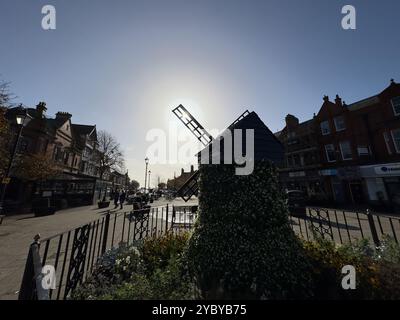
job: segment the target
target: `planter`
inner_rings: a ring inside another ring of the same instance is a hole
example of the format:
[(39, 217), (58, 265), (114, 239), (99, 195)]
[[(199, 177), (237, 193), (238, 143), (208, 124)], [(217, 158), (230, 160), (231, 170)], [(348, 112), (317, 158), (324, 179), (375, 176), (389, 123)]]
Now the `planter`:
[(56, 212), (56, 208), (54, 207), (36, 207), (38, 208), (34, 208), (33, 210), (35, 217), (38, 217), (52, 215)]
[(109, 207), (110, 203), (110, 201), (99, 201), (98, 204), (98, 208), (101, 209)]

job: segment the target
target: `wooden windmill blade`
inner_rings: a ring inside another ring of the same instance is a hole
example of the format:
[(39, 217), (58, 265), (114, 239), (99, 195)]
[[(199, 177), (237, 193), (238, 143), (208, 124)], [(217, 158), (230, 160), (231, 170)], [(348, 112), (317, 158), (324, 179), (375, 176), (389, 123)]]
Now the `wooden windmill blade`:
[(181, 121), (195, 136), (204, 146), (206, 146), (212, 142), (213, 138), (207, 131), (190, 113), (183, 105), (179, 105), (178, 107), (172, 110), (172, 111)]
[[(205, 146), (209, 145), (214, 139), (207, 131), (190, 113), (183, 105), (179, 105), (178, 107), (172, 110), (172, 111), (181, 121), (194, 135), (201, 143)], [(182, 186), (177, 192), (178, 197), (179, 196), (186, 202), (192, 198), (195, 194), (197, 197), (199, 188), (198, 185), (199, 172), (197, 169), (193, 174)]]

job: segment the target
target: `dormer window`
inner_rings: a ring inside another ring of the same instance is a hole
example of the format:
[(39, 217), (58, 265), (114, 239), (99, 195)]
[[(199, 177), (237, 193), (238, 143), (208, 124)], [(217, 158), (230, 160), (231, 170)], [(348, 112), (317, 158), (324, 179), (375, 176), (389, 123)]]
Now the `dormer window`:
[(391, 103), (393, 108), (394, 114), (395, 116), (399, 116), (400, 114), (400, 96), (398, 97), (394, 97), (396, 98), (391, 99)]
[(324, 121), (320, 123), (321, 131), (322, 135), (327, 135), (331, 133), (330, 128), (329, 121)]

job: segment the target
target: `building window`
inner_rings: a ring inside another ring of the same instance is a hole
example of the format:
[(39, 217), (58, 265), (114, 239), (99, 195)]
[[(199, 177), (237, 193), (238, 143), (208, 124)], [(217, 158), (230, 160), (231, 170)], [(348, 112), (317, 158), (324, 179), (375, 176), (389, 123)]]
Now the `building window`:
[(368, 156), (370, 153), (369, 147), (367, 146), (359, 146), (357, 147), (358, 155), (361, 156)]
[(342, 131), (346, 129), (344, 118), (343, 116), (339, 116), (334, 118), (334, 122), (336, 130), (337, 131)]
[(320, 124), (322, 135), (326, 135), (330, 134), (330, 130), (329, 121), (324, 121), (320, 123)]
[(394, 113), (396, 116), (400, 115), (400, 96), (398, 97), (396, 97), (392, 99), (391, 100), (392, 105)]
[(64, 157), (64, 164), (67, 165), (68, 163), (69, 157), (69, 153), (67, 152), (65, 152)]
[(349, 141), (344, 141), (339, 143), (343, 161), (344, 160), (351, 160), (352, 158), (352, 156), (351, 145)]
[(327, 144), (329, 145), (325, 145), (325, 148), (327, 160), (329, 162), (335, 162), (336, 160), (335, 153), (335, 149), (333, 144)]
[(388, 132), (385, 131), (383, 134), (387, 150), (389, 155), (393, 154), (392, 153), (392, 151), (390, 145), (390, 141), (389, 137)]
[(395, 129), (397, 130), (392, 130), (391, 133), (393, 141), (395, 147), (396, 153), (400, 153), (400, 129)]

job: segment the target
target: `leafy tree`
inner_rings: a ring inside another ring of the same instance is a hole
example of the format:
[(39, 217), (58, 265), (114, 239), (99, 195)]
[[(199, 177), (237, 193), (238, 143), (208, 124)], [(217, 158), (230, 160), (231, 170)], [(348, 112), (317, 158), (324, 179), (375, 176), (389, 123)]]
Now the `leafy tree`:
[(139, 182), (133, 179), (130, 181), (129, 188), (132, 190), (136, 191), (139, 187), (140, 186)]
[(290, 227), (286, 199), (279, 186), (277, 171), (269, 161), (256, 162), (254, 172), (249, 176), (236, 176), (233, 165), (201, 165), (200, 173), (199, 219), (189, 243), (187, 254), (192, 276), (196, 279), (204, 298), (225, 298), (229, 299), (244, 298), (258, 299), (262, 298), (271, 299), (306, 298), (312, 294), (310, 288), (312, 284), (309, 270), (310, 266), (304, 253), (300, 242)]
[(98, 160), (100, 164), (99, 171), (100, 179), (103, 179), (106, 172), (112, 171), (122, 172), (124, 168), (124, 157), (119, 144), (114, 136), (107, 132), (103, 130), (98, 132), (98, 145), (99, 143), (98, 152)]
[(13, 98), (9, 90), (9, 83), (0, 80), (0, 177), (4, 177), (7, 168), (10, 160), (10, 150), (9, 146), (11, 138), (8, 122), (6, 118), (5, 119), (5, 114), (7, 110), (11, 105), (11, 101)]
[(18, 171), (17, 174), (18, 177), (24, 180), (33, 181), (42, 181), (54, 176), (59, 172), (59, 169), (54, 163), (47, 155), (39, 154), (24, 154), (18, 159), (17, 164)]
[(161, 182), (158, 184), (158, 188), (161, 189), (165, 189), (167, 185), (165, 184), (167, 183)]

